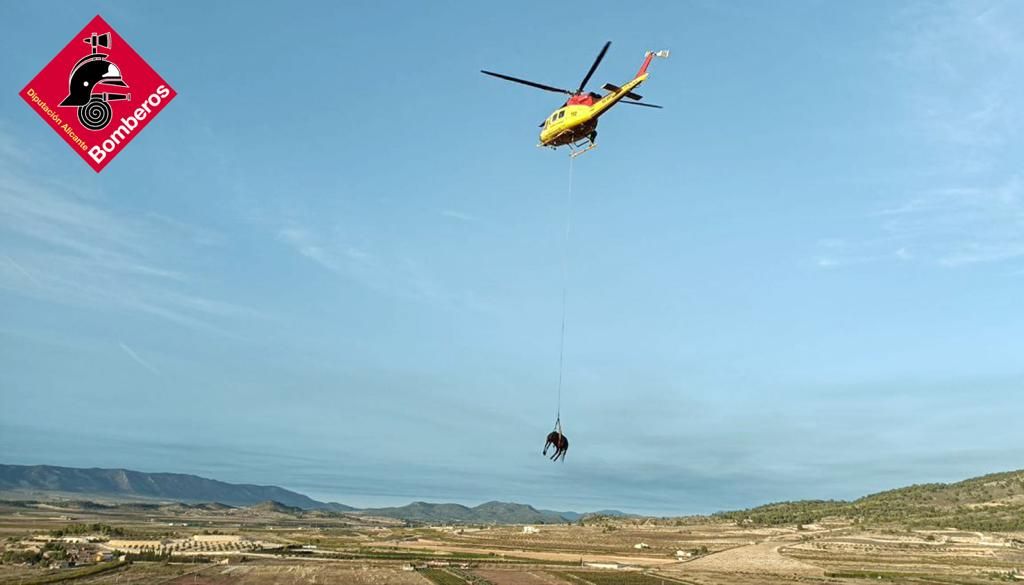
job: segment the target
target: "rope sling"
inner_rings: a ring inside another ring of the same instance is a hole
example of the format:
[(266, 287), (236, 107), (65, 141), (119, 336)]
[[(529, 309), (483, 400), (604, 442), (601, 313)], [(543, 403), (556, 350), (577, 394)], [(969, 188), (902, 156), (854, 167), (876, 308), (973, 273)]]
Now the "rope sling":
[(571, 232), (571, 216), (573, 197), (573, 175), (574, 157), (569, 157), (569, 182), (565, 205), (565, 220), (561, 260), (562, 285), (561, 306), (561, 321), (559, 347), (558, 381), (557, 390), (556, 417), (554, 432), (558, 433), (560, 445), (562, 440), (562, 428), (560, 419), (561, 399), (564, 375), (564, 358), (566, 323), (566, 315), (568, 284), (568, 251)]

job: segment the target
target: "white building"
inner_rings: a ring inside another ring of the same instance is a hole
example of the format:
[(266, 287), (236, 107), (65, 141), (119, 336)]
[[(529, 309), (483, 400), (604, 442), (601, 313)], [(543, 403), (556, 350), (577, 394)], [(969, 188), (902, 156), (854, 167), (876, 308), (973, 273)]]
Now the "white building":
[(617, 570), (621, 569), (626, 568), (626, 566), (616, 562), (584, 562), (583, 566), (591, 568), (602, 569), (610, 569)]

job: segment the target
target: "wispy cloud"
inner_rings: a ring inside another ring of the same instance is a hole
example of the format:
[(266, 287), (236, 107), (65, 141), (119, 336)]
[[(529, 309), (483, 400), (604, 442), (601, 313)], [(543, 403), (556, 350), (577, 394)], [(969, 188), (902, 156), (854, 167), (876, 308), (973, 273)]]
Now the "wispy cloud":
[(984, 0), (972, 2), (925, 3), (907, 8), (906, 25), (897, 31), (900, 37), (889, 57), (907, 77), (908, 97), (919, 117), (920, 128), (930, 136), (955, 148), (985, 150), (999, 147), (1020, 134), (1024, 120), (1024, 104), (1019, 98), (1024, 70), (1024, 33), (1018, 24), (1024, 16), (1024, 7), (1016, 1)]
[(160, 374), (159, 370), (146, 361), (141, 358), (132, 348), (122, 341), (123, 342), (119, 342), (119, 346), (132, 360), (152, 373), (159, 376)]
[(471, 290), (460, 290), (446, 285), (433, 273), (425, 262), (407, 254), (386, 253), (368, 250), (366, 245), (355, 245), (346, 241), (340, 234), (343, 230), (336, 229), (328, 236), (310, 227), (293, 222), (277, 230), (276, 237), (299, 254), (322, 267), (351, 281), (375, 291), (392, 297), (453, 307), (486, 310), (489, 305)]
[(909, 115), (902, 132), (919, 141), (920, 162), (929, 165), (926, 181), (909, 193), (896, 196), (894, 202), (861, 218), (858, 236), (847, 234), (819, 242), (813, 258), (818, 267), (829, 268), (883, 262), (914, 262), (950, 268), (1024, 260), (1024, 192), (1019, 155), (1024, 129), (1024, 74), (1024, 29), (1017, 25), (1024, 19), (1024, 4), (1010, 1), (987, 1), (907, 4), (888, 56), (895, 69), (897, 98), (907, 103)]
[(7, 156), (0, 148), (0, 247), (4, 252), (0, 261), (0, 290), (64, 305), (142, 312), (187, 326), (222, 332), (225, 318), (255, 314), (249, 309), (213, 299), (193, 290), (202, 285), (177, 263), (168, 259), (183, 256), (181, 252), (208, 245), (219, 237), (211, 231), (153, 215), (139, 216), (111, 211), (101, 197), (32, 173), (21, 158)]
[(442, 216), (464, 222), (471, 223), (479, 221), (476, 216), (460, 211), (449, 209), (440, 211)]
[(888, 261), (893, 262), (905, 262), (915, 259), (914, 253), (903, 243), (899, 242), (897, 238), (884, 237), (873, 240), (855, 241), (834, 238), (826, 239), (818, 241), (818, 250), (813, 259), (814, 265), (822, 269), (833, 269)]
[(1024, 180), (1014, 175), (1005, 182), (991, 187), (963, 187), (938, 189), (923, 193), (898, 205), (869, 214), (865, 219), (865, 228), (876, 233), (874, 237), (855, 239), (832, 238), (819, 241), (815, 261), (819, 267), (828, 268), (885, 261), (914, 261), (947, 267), (954, 267), (1024, 259)]
[(42, 283), (30, 272), (18, 263), (12, 258), (4, 254), (4, 258), (8, 264), (12, 267), (21, 275), (30, 282), (36, 286), (41, 287)]
[(372, 269), (376, 264), (376, 259), (367, 252), (359, 248), (349, 245), (323, 244), (322, 237), (307, 228), (293, 224), (280, 229), (277, 234), (278, 239), (294, 249), (303, 256), (332, 271), (345, 273), (357, 276), (367, 274), (363, 269)]

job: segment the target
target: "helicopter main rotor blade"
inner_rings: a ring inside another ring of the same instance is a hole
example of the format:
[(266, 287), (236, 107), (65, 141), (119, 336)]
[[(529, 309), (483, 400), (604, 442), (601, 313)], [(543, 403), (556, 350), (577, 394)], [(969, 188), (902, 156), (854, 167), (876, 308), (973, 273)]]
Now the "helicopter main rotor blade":
[(502, 79), (526, 85), (548, 91), (559, 93), (564, 93), (568, 95), (574, 95), (571, 91), (526, 80), (505, 75), (485, 70), (481, 70), (481, 73)]
[(663, 109), (663, 106), (647, 103), (643, 103), (621, 99), (619, 103), (632, 105), (652, 108)]
[(587, 73), (580, 84), (579, 88), (576, 93), (581, 93), (603, 59), (612, 42), (608, 40), (605, 44)]

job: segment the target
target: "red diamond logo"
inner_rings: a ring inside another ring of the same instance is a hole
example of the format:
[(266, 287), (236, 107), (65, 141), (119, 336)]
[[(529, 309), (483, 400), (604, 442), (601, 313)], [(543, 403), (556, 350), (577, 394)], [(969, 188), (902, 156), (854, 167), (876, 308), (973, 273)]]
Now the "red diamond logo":
[(177, 93), (97, 14), (19, 94), (95, 171), (100, 172), (175, 97)]

